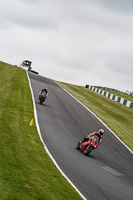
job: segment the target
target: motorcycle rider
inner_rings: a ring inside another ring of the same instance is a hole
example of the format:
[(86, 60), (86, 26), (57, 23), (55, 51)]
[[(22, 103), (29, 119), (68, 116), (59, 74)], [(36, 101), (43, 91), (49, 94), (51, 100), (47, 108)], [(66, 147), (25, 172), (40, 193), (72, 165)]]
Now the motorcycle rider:
[(102, 141), (102, 136), (104, 132), (104, 131), (105, 130), (101, 129), (97, 132), (95, 131), (86, 136), (81, 143), (85, 142), (86, 141), (91, 140), (91, 137), (95, 135), (98, 137), (99, 141), (98, 140), (98, 145), (100, 145)]
[(39, 95), (43, 93), (44, 91), (46, 94), (46, 98), (48, 95), (48, 90), (49, 89), (45, 88), (41, 90), (39, 94)]

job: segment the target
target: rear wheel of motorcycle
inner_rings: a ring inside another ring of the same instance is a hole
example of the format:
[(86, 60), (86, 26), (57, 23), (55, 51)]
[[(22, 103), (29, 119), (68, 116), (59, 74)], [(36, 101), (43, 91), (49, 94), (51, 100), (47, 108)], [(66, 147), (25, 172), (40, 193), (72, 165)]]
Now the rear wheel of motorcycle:
[(77, 150), (80, 150), (80, 142), (79, 142), (76, 147)]
[(85, 155), (87, 155), (92, 151), (93, 147), (88, 145), (85, 149), (83, 153)]

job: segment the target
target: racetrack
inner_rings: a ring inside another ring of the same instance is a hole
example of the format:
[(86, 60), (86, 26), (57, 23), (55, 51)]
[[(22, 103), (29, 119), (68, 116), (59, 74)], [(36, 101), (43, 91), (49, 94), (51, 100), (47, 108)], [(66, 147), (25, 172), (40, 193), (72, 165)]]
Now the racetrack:
[[(88, 200), (133, 200), (133, 155), (102, 123), (83, 106), (71, 96), (50, 79), (28, 72), (30, 78), (36, 104), (38, 119), (42, 137), (47, 147), (59, 166), (66, 175), (84, 196)], [(76, 150), (76, 146), (79, 141), (80, 140), (89, 133), (99, 129), (102, 128), (106, 131), (101, 146), (90, 154), (89, 156), (85, 156), (80, 152)], [(38, 94), (40, 90), (47, 86), (49, 95), (44, 104), (40, 105), (38, 101)]]

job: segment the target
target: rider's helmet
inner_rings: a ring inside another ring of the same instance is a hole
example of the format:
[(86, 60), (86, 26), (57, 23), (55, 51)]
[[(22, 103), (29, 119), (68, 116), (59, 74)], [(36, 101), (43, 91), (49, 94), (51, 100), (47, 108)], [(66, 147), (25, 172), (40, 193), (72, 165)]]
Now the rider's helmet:
[(101, 129), (98, 131), (102, 136), (104, 132), (104, 131), (105, 130)]
[(42, 91), (47, 91), (47, 88), (43, 88), (45, 89), (42, 89)]

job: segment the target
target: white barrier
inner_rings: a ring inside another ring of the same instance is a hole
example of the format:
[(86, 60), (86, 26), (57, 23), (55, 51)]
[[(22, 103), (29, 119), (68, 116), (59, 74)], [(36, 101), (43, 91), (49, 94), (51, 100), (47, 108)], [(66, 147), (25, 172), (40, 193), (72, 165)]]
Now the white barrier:
[(93, 86), (89, 86), (89, 89), (95, 92), (97, 92), (97, 93), (102, 95), (110, 99), (122, 104), (132, 109), (133, 109), (133, 102), (127, 100), (121, 97), (115, 95), (111, 93), (105, 91), (101, 89), (97, 88)]

